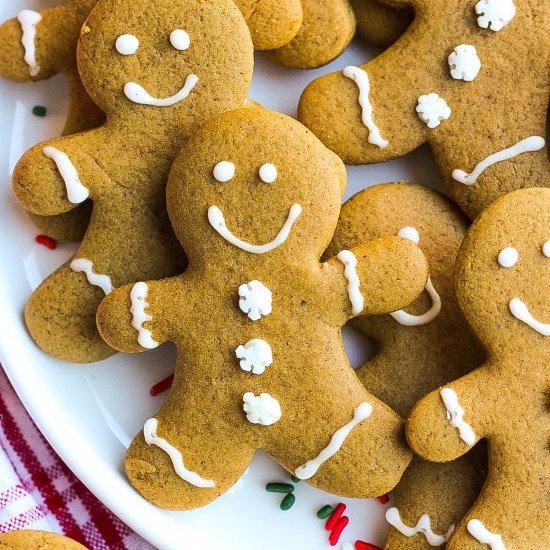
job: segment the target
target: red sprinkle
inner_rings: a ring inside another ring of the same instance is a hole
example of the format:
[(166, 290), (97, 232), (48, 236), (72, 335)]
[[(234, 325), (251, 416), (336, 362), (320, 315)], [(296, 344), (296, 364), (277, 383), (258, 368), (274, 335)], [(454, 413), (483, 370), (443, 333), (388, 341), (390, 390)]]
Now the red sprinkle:
[(343, 531), (349, 522), (349, 518), (346, 516), (344, 516), (339, 519), (331, 533), (329, 537), (329, 544), (334, 547), (337, 543)]
[(333, 512), (325, 524), (325, 529), (330, 532), (336, 525), (339, 519), (340, 519), (346, 508), (346, 504), (340, 503), (335, 507)]
[(149, 392), (151, 396), (155, 397), (168, 390), (172, 386), (174, 379), (174, 373), (163, 380), (151, 387)]
[(377, 497), (377, 499), (380, 503), (384, 505), (388, 503), (389, 501), (389, 496), (387, 494)]
[(55, 250), (57, 246), (57, 245), (56, 241), (52, 238), (48, 236), (44, 235), (38, 235), (35, 239), (36, 243), (42, 245), (51, 250)]
[(382, 548), (378, 546), (359, 540), (358, 539), (355, 543), (355, 550), (382, 550)]

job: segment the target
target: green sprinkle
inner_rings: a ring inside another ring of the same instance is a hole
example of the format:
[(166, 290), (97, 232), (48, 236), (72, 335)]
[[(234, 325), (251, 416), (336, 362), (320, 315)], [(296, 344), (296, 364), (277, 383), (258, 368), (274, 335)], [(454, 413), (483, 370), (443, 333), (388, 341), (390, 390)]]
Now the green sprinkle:
[(333, 507), (329, 505), (325, 505), (317, 511), (317, 517), (322, 520), (326, 519), (327, 518), (332, 515), (333, 511)]
[(291, 509), (295, 502), (296, 498), (294, 494), (290, 493), (285, 496), (281, 502), (280, 507), (281, 511), (287, 511)]
[(292, 482), (297, 483), (299, 483), (301, 480), (293, 475), (291, 475), (291, 478)]
[(266, 484), (266, 491), (276, 493), (292, 493), (294, 490), (294, 486), (290, 484), (286, 483), (280, 483), (272, 482)]
[(38, 105), (33, 107), (32, 111), (33, 115), (37, 116), (38, 117), (45, 117), (47, 114), (47, 108), (43, 106)]

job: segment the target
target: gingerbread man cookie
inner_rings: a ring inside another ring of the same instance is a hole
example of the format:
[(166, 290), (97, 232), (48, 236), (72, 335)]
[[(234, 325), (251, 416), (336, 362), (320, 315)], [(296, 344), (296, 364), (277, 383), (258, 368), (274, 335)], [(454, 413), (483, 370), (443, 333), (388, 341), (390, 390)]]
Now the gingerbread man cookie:
[(479, 216), (462, 245), (456, 263), (455, 282), (458, 301), (470, 325), (488, 351), (487, 361), (481, 368), (431, 393), (414, 408), (407, 424), (407, 437), (413, 449), (425, 459), (441, 462), (452, 460), (464, 454), (482, 439), (487, 439), (489, 448), (489, 468), (487, 480), (475, 504), (454, 531), (447, 550), (476, 550), (489, 547), (493, 550), (529, 550), (546, 548), (550, 539), (550, 503), (548, 496), (550, 489), (550, 413), (548, 405), (548, 393), (550, 374), (550, 304), (547, 290), (550, 272), (550, 189), (532, 188), (511, 193), (498, 200)]
[(77, 542), (67, 537), (48, 532), (33, 530), (20, 530), (1, 534), (0, 535), (0, 550), (87, 550), (84, 546)]
[[(384, 316), (359, 316), (350, 322), (353, 327), (376, 342), (379, 351), (371, 361), (355, 371), (367, 389), (405, 418), (415, 403), (430, 391), (472, 370), (482, 364), (484, 356), (480, 345), (468, 328), (454, 295), (453, 276), (455, 259), (469, 224), (466, 218), (452, 202), (436, 192), (419, 185), (400, 183), (371, 187), (357, 194), (343, 206), (338, 227), (327, 252), (330, 256), (336, 251), (386, 236), (399, 235), (410, 239), (421, 247), (428, 259), (430, 276), (424, 295), (407, 309)], [(388, 511), (387, 518), (392, 526), (386, 548), (392, 550), (428, 549), (434, 546), (443, 546), (454, 527), (466, 513), (478, 495), (483, 481), (484, 457), (470, 454), (447, 464), (434, 464), (415, 457), (395, 490), (395, 505)]]
[(548, 67), (550, 63), (550, 3), (527, 0), (453, 0), (444, 2), (433, 0), (402, 0), (394, 4), (415, 6), (416, 16), (409, 29), (392, 47), (369, 63), (360, 67), (346, 67), (343, 71), (322, 77), (311, 84), (300, 99), (299, 118), (349, 164), (373, 163), (401, 156), (426, 143), (430, 144), (447, 186), (459, 206), (472, 219), (497, 198), (518, 188), (550, 185), (550, 166), (545, 142), (550, 83)]
[(414, 12), (410, 7), (398, 6), (387, 4), (382, 0), (350, 0), (352, 6), (356, 16), (358, 32), (370, 43), (382, 47), (387, 47), (395, 42), (406, 30), (414, 18)]
[[(253, 48), (248, 29), (240, 12), (230, 0), (211, 2), (197, 0), (175, 3), (170, 0), (139, 0), (130, 4), (125, 0), (102, 0), (90, 14), (79, 42), (78, 61), (87, 90), (108, 116), (107, 123), (99, 129), (35, 146), (23, 157), (14, 172), (14, 190), (21, 203), (32, 212), (43, 215), (57, 214), (70, 210), (89, 197), (94, 205), (92, 218), (84, 240), (73, 258), (47, 279), (32, 295), (26, 308), (25, 317), (29, 331), (43, 350), (60, 359), (76, 362), (96, 361), (115, 353), (100, 338), (95, 325), (96, 310), (103, 296), (119, 286), (139, 279), (169, 276), (180, 272), (183, 266), (181, 250), (172, 234), (165, 211), (165, 186), (171, 164), (184, 141), (200, 125), (213, 116), (243, 105), (251, 78), (253, 63)], [(231, 36), (232, 48), (227, 48), (227, 36)], [(141, 15), (146, 12), (150, 15), (145, 21)]]
[(347, 362), (340, 335), (341, 326), (355, 314), (391, 312), (416, 299), (426, 282), (427, 268), (423, 253), (410, 241), (396, 237), (374, 240), (320, 264), (319, 259), (336, 226), (346, 174), (343, 163), (303, 126), (287, 116), (261, 109), (244, 109), (225, 114), (206, 124), (189, 140), (175, 162), (167, 188), (168, 209), (175, 231), (189, 257), (189, 270), (175, 278), (125, 286), (106, 297), (97, 312), (100, 332), (110, 345), (128, 352), (144, 352), (151, 340), (159, 344), (171, 340), (179, 348), (174, 385), (166, 403), (133, 442), (126, 457), (126, 470), (130, 481), (145, 498), (160, 507), (182, 510), (204, 505), (224, 493), (243, 474), (257, 449), (264, 448), (292, 474), (332, 493), (362, 498), (381, 494), (398, 482), (411, 457), (402, 442), (399, 416), (365, 390)]
[(333, 60), (342, 53), (352, 40), (356, 29), (356, 20), (350, 4), (348, 0), (302, 0), (303, 12), (303, 22), (296, 37), (286, 45), (272, 52), (272, 56), (279, 62), (289, 67), (305, 69), (316, 68), (326, 64)]

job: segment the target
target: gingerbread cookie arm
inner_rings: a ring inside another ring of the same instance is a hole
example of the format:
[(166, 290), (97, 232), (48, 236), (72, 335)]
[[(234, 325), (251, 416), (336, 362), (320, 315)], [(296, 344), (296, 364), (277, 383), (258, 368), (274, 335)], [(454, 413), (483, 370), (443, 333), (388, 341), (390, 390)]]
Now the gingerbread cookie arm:
[(351, 41), (355, 33), (356, 25), (355, 17), (350, 5), (347, 0), (302, 0), (304, 11), (304, 18), (303, 23), (296, 37), (286, 45), (272, 52), (275, 59), (279, 62), (289, 67), (305, 69), (319, 67), (328, 63), (341, 54)]
[(100, 335), (110, 346), (119, 351), (130, 353), (138, 353), (153, 349), (171, 339), (165, 319), (170, 318), (165, 315), (165, 306), (174, 302), (175, 290), (181, 277), (161, 281), (141, 282), (124, 286), (107, 295), (100, 305), (97, 312), (97, 324)]
[(430, 393), (414, 407), (407, 421), (406, 430), (407, 438), (412, 449), (423, 458), (436, 462), (445, 462), (453, 460), (464, 454), (486, 435), (486, 424), (491, 414), (490, 407), (491, 399), (484, 395), (484, 390), (491, 387), (490, 377), (486, 375), (486, 369), (482, 368), (472, 372), (456, 381)]
[(20, 203), (29, 211), (35, 214), (46, 216), (61, 214), (71, 210), (93, 196), (95, 187), (102, 184), (108, 183), (109, 179), (96, 162), (84, 153), (81, 148), (82, 140), (77, 137), (46, 142), (35, 146), (23, 156), (16, 166), (13, 176), (13, 189)]
[(334, 287), (334, 293), (341, 296), (344, 322), (359, 315), (391, 313), (405, 307), (415, 300), (423, 290), (427, 280), (428, 268), (425, 256), (417, 246), (409, 240), (398, 237), (388, 237), (375, 240), (350, 250), (344, 250), (325, 264), (331, 271), (330, 285)]
[(254, 45), (257, 50), (271, 50), (288, 44), (297, 34), (302, 24), (303, 16), (302, 2), (298, 0), (234, 0), (241, 11), (248, 25)]
[(402, 86), (403, 80), (426, 81), (426, 90), (431, 88), (434, 77), (430, 74), (421, 74), (422, 70), (412, 66), (409, 60), (417, 54), (422, 42), (416, 28), (416, 20), (399, 41), (381, 55), (366, 65), (345, 67), (342, 71), (326, 75), (312, 82), (306, 89), (301, 97), (298, 112), (298, 119), (317, 135), (325, 145), (335, 152), (348, 164), (366, 164), (384, 161), (402, 156), (417, 148), (428, 140), (430, 129), (420, 119), (415, 109), (418, 104), (420, 94), (415, 86)]

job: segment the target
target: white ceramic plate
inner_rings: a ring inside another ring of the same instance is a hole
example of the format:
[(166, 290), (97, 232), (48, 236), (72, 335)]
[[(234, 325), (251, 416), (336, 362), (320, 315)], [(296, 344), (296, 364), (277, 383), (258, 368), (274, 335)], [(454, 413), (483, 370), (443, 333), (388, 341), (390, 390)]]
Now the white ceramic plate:
[[(51, 251), (33, 242), (37, 232), (11, 194), (10, 177), (14, 165), (23, 152), (36, 142), (59, 135), (65, 114), (65, 83), (60, 76), (50, 81), (31, 86), (0, 81), (0, 244), (0, 359), (19, 396), (44, 435), (66, 463), (97, 497), (134, 530), (160, 549), (206, 549), (243, 550), (316, 549), (329, 548), (327, 532), (314, 513), (323, 505), (345, 501), (350, 520), (339, 545), (359, 539), (383, 546), (387, 528), (384, 518), (385, 507), (376, 500), (339, 499), (301, 483), (296, 488), (296, 503), (288, 513), (279, 510), (280, 496), (263, 490), (267, 481), (289, 481), (289, 476), (264, 453), (258, 452), (246, 474), (228, 493), (212, 504), (196, 511), (175, 513), (159, 510), (142, 499), (127, 483), (122, 467), (126, 445), (161, 405), (163, 397), (149, 397), (149, 388), (172, 372), (175, 354), (170, 346), (142, 355), (119, 355), (98, 364), (82, 366), (61, 363), (45, 355), (36, 347), (26, 331), (22, 318), (24, 305), (32, 290), (51, 272), (71, 255), (74, 248), (65, 244)], [(314, 71), (295, 71), (278, 66), (260, 54), (250, 96), (267, 107), (294, 115), (301, 91), (316, 76), (362, 62), (375, 53), (358, 42), (328, 67)], [(378, 166), (350, 168), (347, 198), (368, 185), (405, 179), (440, 187), (438, 175), (428, 150), (420, 150), (406, 159)], [(352, 330), (345, 330), (346, 345), (353, 367), (362, 364), (368, 356), (368, 347)], [(13, 0), (0, 4), (0, 21), (12, 16), (24, 8), (35, 8), (57, 3), (33, 0)], [(47, 105), (49, 115), (44, 119), (32, 116), (33, 105)]]

